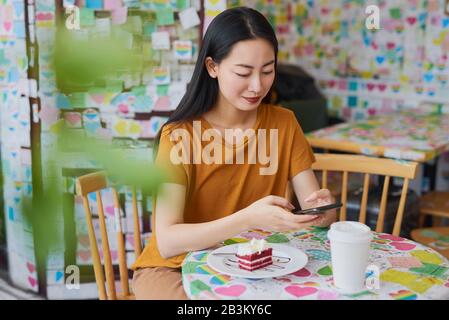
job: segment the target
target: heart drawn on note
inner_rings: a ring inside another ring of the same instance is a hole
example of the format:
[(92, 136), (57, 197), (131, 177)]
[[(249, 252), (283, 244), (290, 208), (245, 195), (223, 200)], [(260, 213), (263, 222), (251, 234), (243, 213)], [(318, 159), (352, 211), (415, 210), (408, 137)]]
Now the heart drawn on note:
[(319, 290), (318, 289), (313, 287), (301, 287), (296, 285), (286, 286), (285, 291), (286, 291), (290, 294), (298, 298), (303, 297), (314, 294), (315, 293)]
[(234, 297), (237, 297), (244, 293), (246, 291), (246, 287), (242, 285), (232, 285), (230, 286), (220, 287), (215, 289), (215, 292), (222, 295)]

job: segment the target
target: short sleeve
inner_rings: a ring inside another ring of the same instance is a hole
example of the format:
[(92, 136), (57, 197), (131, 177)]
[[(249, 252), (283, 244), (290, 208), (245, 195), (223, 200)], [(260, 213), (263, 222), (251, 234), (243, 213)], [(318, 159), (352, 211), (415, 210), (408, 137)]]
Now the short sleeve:
[(315, 157), (313, 153), (312, 149), (305, 136), (297, 120), (292, 112), (291, 122), (292, 134), (290, 167), (289, 178), (291, 179), (299, 173), (310, 168), (315, 161)]
[(163, 181), (166, 183), (172, 183), (181, 184), (187, 186), (188, 184), (188, 164), (180, 163), (173, 157), (173, 153), (176, 148), (177, 141), (171, 141), (171, 131), (168, 126), (164, 126), (160, 139), (156, 157), (155, 164), (164, 171), (164, 177)]

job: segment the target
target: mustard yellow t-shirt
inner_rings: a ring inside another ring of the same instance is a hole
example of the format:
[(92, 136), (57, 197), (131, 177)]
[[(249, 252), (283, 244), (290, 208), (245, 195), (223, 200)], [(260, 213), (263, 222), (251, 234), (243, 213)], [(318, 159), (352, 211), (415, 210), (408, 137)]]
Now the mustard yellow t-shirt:
[[(247, 136), (242, 143), (234, 145), (228, 144), (222, 136), (206, 137), (201, 135), (208, 129), (212, 129), (209, 123), (201, 117), (196, 122), (192, 121), (166, 125), (162, 132), (158, 152), (155, 163), (166, 169), (168, 177), (166, 182), (185, 185), (187, 190), (184, 217), (184, 223), (198, 223), (212, 221), (232, 214), (269, 195), (285, 196), (288, 181), (300, 172), (310, 168), (315, 159), (312, 151), (292, 111), (278, 106), (262, 104), (258, 107), (256, 123), (253, 127), (255, 134)], [(158, 213), (154, 211), (156, 200), (154, 198), (152, 223), (153, 229), (151, 240), (133, 266), (133, 269), (161, 266), (177, 268), (181, 266), (186, 254), (164, 259), (159, 253), (155, 229), (155, 217)], [(173, 154), (179, 155), (173, 162)]]

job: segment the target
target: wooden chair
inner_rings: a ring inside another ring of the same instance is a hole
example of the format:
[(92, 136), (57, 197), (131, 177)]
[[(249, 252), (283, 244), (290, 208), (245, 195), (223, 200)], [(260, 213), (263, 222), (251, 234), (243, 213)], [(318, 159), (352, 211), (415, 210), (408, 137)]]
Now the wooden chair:
[[(439, 241), (438, 237), (443, 236), (449, 237), (449, 227), (439, 227), (441, 218), (449, 218), (449, 192), (432, 191), (427, 193), (420, 197), (420, 207), (419, 228), (413, 230), (411, 234), (412, 239), (423, 244), (432, 246)], [(445, 246), (437, 247), (432, 247), (439, 252), (447, 258), (449, 258), (449, 243), (445, 249)], [(423, 228), (426, 216), (432, 216), (433, 227), (429, 228)], [(430, 235), (433, 234), (438, 234), (441, 236), (435, 237)]]
[(370, 179), (370, 175), (385, 176), (380, 205), (380, 210), (377, 221), (375, 232), (383, 232), (390, 179), (392, 177), (404, 178), (402, 190), (399, 205), (396, 216), (392, 234), (398, 236), (400, 232), (404, 211), (409, 184), (409, 180), (416, 177), (418, 163), (412, 162), (399, 161), (390, 159), (369, 157), (361, 155), (331, 154), (332, 153), (321, 154), (317, 153), (315, 156), (317, 161), (311, 167), (316, 170), (322, 171), (322, 188), (327, 188), (327, 176), (330, 171), (342, 172), (342, 184), (341, 201), (343, 205), (340, 211), (339, 220), (346, 220), (346, 208), (348, 185), (348, 173), (360, 173), (364, 174), (363, 187), (363, 191), (359, 216), (359, 221), (366, 224), (366, 212)]
[[(119, 197), (116, 189), (112, 187), (114, 201), (115, 221), (118, 245), (119, 273), (122, 291), (120, 296), (116, 290), (114, 270), (113, 268), (109, 244), (104, 211), (101, 195), (101, 190), (109, 187), (107, 183), (106, 173), (102, 171), (85, 175), (77, 178), (76, 185), (77, 194), (83, 197), (83, 202), (86, 218), (96, 283), (98, 290), (100, 300), (129, 300), (134, 299), (134, 295), (130, 293), (129, 287), (128, 270), (126, 262), (125, 242), (120, 215), (120, 208)], [(96, 192), (102, 246), (104, 259), (104, 273), (99, 253), (94, 229), (92, 220), (92, 216), (89, 204), (88, 193)], [(139, 256), (142, 250), (136, 191), (134, 187), (132, 190), (133, 208), (134, 234), (134, 238), (135, 258)], [(107, 293), (105, 287), (105, 277), (106, 275)]]
[(434, 226), (438, 226), (440, 222), (441, 218), (449, 218), (449, 192), (432, 191), (427, 193), (420, 197), (420, 217), (419, 226), (423, 228), (425, 217), (428, 215), (432, 216)]

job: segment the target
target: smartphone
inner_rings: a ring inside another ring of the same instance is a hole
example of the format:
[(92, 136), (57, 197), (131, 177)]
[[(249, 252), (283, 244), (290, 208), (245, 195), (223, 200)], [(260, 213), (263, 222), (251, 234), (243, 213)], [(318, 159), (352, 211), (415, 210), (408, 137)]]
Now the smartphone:
[(291, 213), (300, 215), (304, 214), (312, 214), (310, 215), (322, 214), (326, 212), (328, 210), (341, 208), (342, 207), (342, 203), (338, 202), (333, 204), (323, 206), (312, 208), (301, 210), (296, 210)]

